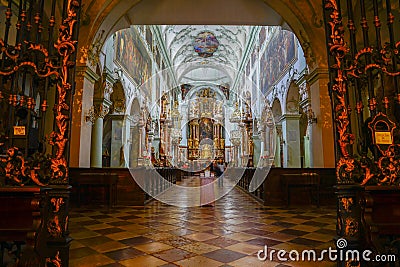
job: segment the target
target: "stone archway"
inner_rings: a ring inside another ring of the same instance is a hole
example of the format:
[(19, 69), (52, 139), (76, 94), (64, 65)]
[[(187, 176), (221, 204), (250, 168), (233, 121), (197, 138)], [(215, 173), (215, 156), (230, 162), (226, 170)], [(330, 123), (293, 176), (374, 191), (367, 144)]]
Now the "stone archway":
[[(168, 1), (168, 4), (152, 0), (120, 1), (91, 0), (83, 12), (85, 18), (81, 24), (80, 39), (81, 53), (79, 58), (81, 63), (85, 63), (87, 56), (90, 56), (90, 49), (98, 51), (106, 40), (116, 31), (128, 27), (132, 24), (188, 24), (196, 22), (196, 24), (206, 24), (261, 25), (282, 26), (291, 29), (299, 39), (307, 58), (308, 64), (311, 68), (326, 68), (327, 64), (326, 50), (316, 48), (325, 46), (324, 38), (319, 38), (324, 35), (322, 10), (320, 1), (312, 0), (299, 3), (289, 0), (280, 1), (266, 0), (238, 1), (234, 0), (228, 5), (223, 0), (213, 1), (209, 0), (198, 3), (182, 0)], [(208, 14), (205, 18), (203, 10), (207, 10)], [(85, 51), (89, 53), (85, 55)]]
[[(195, 5), (189, 1), (174, 0), (167, 5), (153, 0), (146, 0), (130, 2), (125, 0), (106, 2), (102, 0), (91, 0), (83, 12), (85, 18), (81, 24), (78, 61), (78, 66), (90, 73), (93, 64), (100, 59), (100, 55), (105, 42), (115, 31), (128, 27), (132, 24), (144, 24), (159, 23), (166, 24), (190, 22), (209, 24), (239, 24), (278, 25), (293, 31), (298, 38), (304, 52), (309, 69), (308, 82), (315, 108), (314, 112), (317, 117), (325, 117), (322, 123), (313, 127), (313, 136), (321, 136), (315, 140), (314, 153), (324, 145), (324, 152), (319, 161), (315, 162), (315, 167), (334, 167), (332, 122), (330, 107), (323, 104), (329, 102), (328, 90), (327, 64), (326, 50), (317, 48), (326, 46), (322, 37), (324, 32), (322, 25), (322, 11), (319, 0), (311, 0), (304, 3), (295, 3), (289, 0), (280, 1), (264, 0), (241, 1), (236, 0), (224, 9), (212, 8), (205, 20), (201, 5), (216, 7), (225, 5), (225, 1), (204, 1)], [(247, 11), (234, 14), (243, 7)], [(73, 139), (83, 135), (73, 134)], [(86, 102), (85, 98), (76, 101)], [(75, 114), (76, 118), (83, 114)], [(78, 95), (79, 99), (85, 95)]]

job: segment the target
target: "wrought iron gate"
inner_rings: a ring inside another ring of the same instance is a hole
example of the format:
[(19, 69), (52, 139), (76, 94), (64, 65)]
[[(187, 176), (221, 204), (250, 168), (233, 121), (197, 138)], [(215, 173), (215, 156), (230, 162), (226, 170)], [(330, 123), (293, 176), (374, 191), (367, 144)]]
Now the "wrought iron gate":
[(68, 209), (69, 197), (68, 160), (70, 125), (71, 99), (74, 88), (74, 72), (79, 15), (81, 0), (9, 0), (1, 1), (0, 8), (2, 13), (0, 31), (2, 35), (0, 41), (0, 184), (3, 192), (20, 188), (40, 188), (39, 192), (44, 192), (37, 203), (40, 216), (38, 228), (30, 240), (40, 258), (40, 266), (67, 266), (70, 240), (68, 230)]
[[(400, 179), (400, 89), (399, 85), (400, 67), (400, 44), (399, 1), (389, 0), (323, 0), (330, 79), (329, 87), (333, 109), (335, 130), (337, 193), (338, 207), (337, 238), (347, 242), (346, 249), (363, 249), (368, 248), (369, 230), (366, 226), (364, 216), (366, 204), (362, 194), (367, 190), (398, 190)], [(348, 260), (343, 260), (339, 266), (359, 266), (360, 262)]]

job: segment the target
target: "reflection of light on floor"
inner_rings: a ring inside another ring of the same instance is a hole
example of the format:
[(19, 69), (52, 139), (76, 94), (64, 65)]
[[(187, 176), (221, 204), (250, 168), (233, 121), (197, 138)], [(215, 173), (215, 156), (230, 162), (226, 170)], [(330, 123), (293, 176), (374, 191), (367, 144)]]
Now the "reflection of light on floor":
[[(188, 204), (195, 203), (200, 206), (200, 192), (201, 188), (200, 181), (201, 178), (197, 176), (187, 176), (182, 178), (182, 181), (177, 181), (177, 185), (184, 187), (189, 187), (193, 189), (192, 191), (182, 190), (178, 187), (172, 187), (166, 190), (156, 197), (161, 201), (167, 203), (173, 199), (178, 206), (185, 206)], [(212, 185), (214, 187), (215, 199), (220, 199), (224, 195), (233, 189), (236, 183), (227, 179), (221, 178), (223, 177), (217, 178), (216, 179)], [(179, 196), (179, 202), (176, 202), (176, 196)]]
[[(269, 248), (276, 250), (284, 249), (288, 251), (292, 250), (315, 249), (319, 250), (334, 246), (333, 238), (336, 233), (336, 209), (323, 207), (319, 209), (312, 207), (293, 208), (263, 206), (239, 189), (234, 189), (218, 201), (214, 207), (196, 207), (186, 208), (167, 205), (155, 200), (143, 207), (118, 206), (109, 211), (100, 207), (73, 209), (70, 213), (71, 222), (69, 228), (73, 239), (70, 252), (70, 267), (101, 266), (167, 266), (173, 264), (180, 266), (284, 266), (279, 261), (259, 262), (254, 255), (267, 244)], [(337, 263), (329, 262), (292, 262), (286, 266), (334, 267)], [(199, 177), (189, 177), (178, 183), (199, 184)]]

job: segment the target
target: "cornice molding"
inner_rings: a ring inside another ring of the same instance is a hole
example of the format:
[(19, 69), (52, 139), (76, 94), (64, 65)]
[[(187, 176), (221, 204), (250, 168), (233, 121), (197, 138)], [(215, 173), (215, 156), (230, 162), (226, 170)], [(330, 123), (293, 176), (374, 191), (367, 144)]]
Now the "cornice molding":
[(329, 73), (328, 69), (322, 68), (316, 68), (308, 75), (307, 80), (310, 86), (316, 82), (320, 79), (328, 79), (329, 77)]
[(93, 71), (90, 67), (86, 66), (79, 66), (75, 68), (77, 69), (76, 70), (77, 76), (82, 76), (88, 80), (92, 83), (94, 84), (96, 82), (100, 79), (100, 76)]

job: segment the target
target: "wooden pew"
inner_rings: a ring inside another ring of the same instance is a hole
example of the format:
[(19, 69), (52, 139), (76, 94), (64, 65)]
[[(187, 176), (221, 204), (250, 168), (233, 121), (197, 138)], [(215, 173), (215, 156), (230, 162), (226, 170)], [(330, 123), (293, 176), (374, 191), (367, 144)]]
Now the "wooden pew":
[[(0, 212), (1, 216), (0, 223), (0, 241), (2, 244), (2, 253), (4, 246), (4, 242), (13, 242), (19, 244), (24, 244), (25, 248), (19, 261), (18, 266), (45, 266), (44, 260), (46, 252), (46, 240), (39, 237), (47, 230), (45, 228), (48, 209), (48, 192), (52, 189), (43, 187), (26, 187), (0, 187)], [(1, 254), (0, 259), (0, 264), (3, 265), (3, 259)]]
[[(118, 178), (117, 187), (117, 191), (116, 196), (118, 205), (128, 205), (143, 206), (146, 200), (144, 191), (140, 187), (136, 182), (133, 176), (141, 172), (141, 170), (145, 171), (144, 167), (135, 168), (135, 170), (131, 172), (130, 169), (126, 168), (76, 168), (70, 167), (70, 184), (72, 184), (72, 190), (73, 204), (76, 205), (77, 199), (77, 193), (76, 183), (74, 187), (74, 181), (77, 180), (82, 173), (98, 174), (109, 173), (117, 174)], [(93, 188), (93, 191), (103, 194), (105, 191), (100, 188)]]
[[(400, 187), (396, 186), (366, 186), (364, 191), (361, 195), (361, 220), (365, 234), (366, 248), (371, 250), (378, 254), (383, 254), (392, 253), (400, 249), (400, 211), (399, 207), (400, 199)], [(382, 239), (391, 240), (389, 243), (382, 243)], [(398, 260), (400, 255), (396, 255)]]
[(87, 199), (89, 193), (89, 189), (94, 188), (104, 188), (104, 202), (107, 203), (109, 209), (117, 204), (117, 189), (118, 175), (115, 173), (103, 172), (105, 173), (98, 173), (82, 172), (71, 180), (71, 184), (76, 188), (77, 194), (77, 202), (78, 208), (81, 204), (82, 196), (82, 190), (85, 195), (85, 199)]
[(298, 173), (285, 174), (285, 173), (281, 174), (283, 187), (283, 190), (285, 194), (286, 204), (288, 206), (290, 205), (291, 193), (291, 188), (302, 188), (309, 189), (311, 197), (315, 199), (317, 207), (321, 206), (320, 205), (320, 177), (317, 173), (308, 172)]

